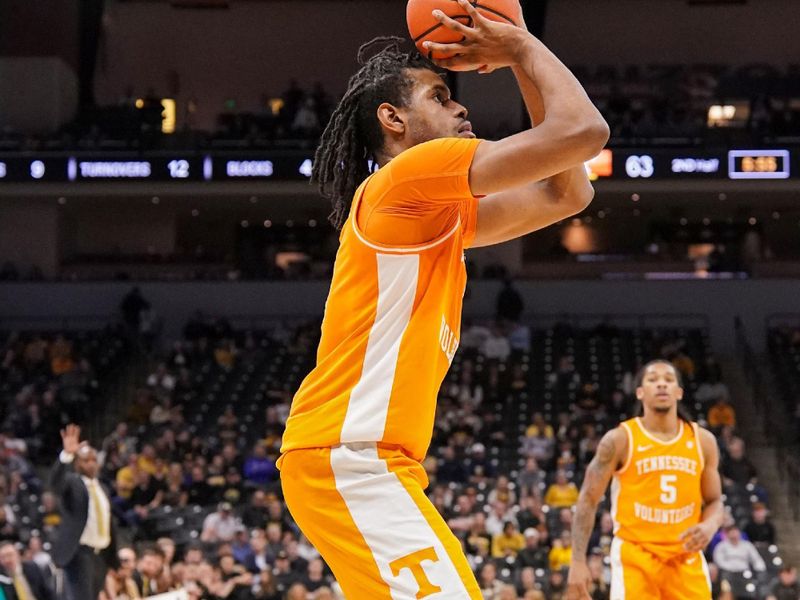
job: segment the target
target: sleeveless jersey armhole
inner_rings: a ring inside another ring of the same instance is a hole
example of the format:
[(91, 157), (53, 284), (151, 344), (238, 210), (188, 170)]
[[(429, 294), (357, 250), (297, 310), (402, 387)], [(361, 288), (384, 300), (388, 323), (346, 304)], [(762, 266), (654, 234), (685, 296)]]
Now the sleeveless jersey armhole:
[(697, 451), (699, 459), (700, 465), (700, 472), (704, 471), (705, 463), (705, 459), (704, 452), (702, 446), (702, 441), (699, 429), (699, 427), (696, 422), (692, 422), (692, 428), (694, 432), (695, 440), (696, 445), (697, 443)]
[(632, 460), (634, 448), (633, 434), (628, 423), (627, 422), (623, 422), (619, 425), (625, 430), (628, 443), (628, 448), (625, 461), (622, 467), (614, 472), (614, 476), (618, 476), (624, 473), (628, 468)]

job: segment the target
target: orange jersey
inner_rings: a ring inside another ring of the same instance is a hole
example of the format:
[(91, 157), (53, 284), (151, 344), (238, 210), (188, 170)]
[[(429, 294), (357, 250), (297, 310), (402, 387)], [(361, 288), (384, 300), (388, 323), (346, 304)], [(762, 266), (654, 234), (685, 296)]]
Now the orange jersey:
[(664, 560), (685, 552), (679, 536), (686, 530), (700, 522), (702, 506), (701, 480), (704, 462), (698, 430), (695, 422), (690, 425), (681, 420), (679, 433), (670, 441), (662, 441), (646, 431), (640, 419), (635, 417), (620, 424), (628, 435), (628, 455), (625, 465), (614, 475), (611, 489), (612, 513), (615, 535), (622, 540), (638, 544)]
[(474, 238), (477, 218), (477, 200), (471, 194), (468, 174), (479, 139), (444, 138), (427, 142), (404, 151), (371, 176), (355, 192), (349, 216), (342, 229), (331, 286), (326, 305), (316, 366), (303, 382), (293, 400), (283, 439), (282, 453), (301, 448), (329, 447), (356, 442), (374, 442), (401, 448), (408, 456), (421, 461), (425, 456), (432, 434), (438, 390), (459, 344), (462, 303), (466, 282), (464, 251)]

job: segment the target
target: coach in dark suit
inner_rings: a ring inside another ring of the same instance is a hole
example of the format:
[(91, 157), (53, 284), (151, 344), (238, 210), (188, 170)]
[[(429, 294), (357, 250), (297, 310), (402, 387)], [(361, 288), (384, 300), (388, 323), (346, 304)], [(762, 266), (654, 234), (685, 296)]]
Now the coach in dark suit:
[(29, 561), (22, 561), (19, 553), (13, 542), (5, 541), (0, 543), (0, 570), (4, 577), (0, 578), (0, 586), (7, 600), (55, 600), (54, 592), (48, 587), (41, 569), (34, 563)]
[(68, 600), (96, 600), (104, 585), (105, 577), (109, 568), (117, 568), (118, 562), (114, 532), (114, 526), (109, 495), (97, 479), (99, 468), (96, 451), (85, 442), (80, 443), (80, 428), (75, 425), (69, 425), (62, 431), (63, 449), (51, 472), (51, 486), (61, 503), (62, 519), (53, 541), (51, 554), (55, 564), (64, 570), (65, 586)]

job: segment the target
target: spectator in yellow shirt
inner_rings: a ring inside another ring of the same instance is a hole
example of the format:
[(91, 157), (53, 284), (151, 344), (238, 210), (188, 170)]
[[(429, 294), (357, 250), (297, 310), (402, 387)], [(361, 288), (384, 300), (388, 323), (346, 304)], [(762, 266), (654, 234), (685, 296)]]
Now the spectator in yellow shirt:
[(566, 474), (563, 470), (559, 470), (556, 474), (555, 482), (548, 487), (543, 501), (552, 508), (568, 508), (573, 506), (577, 501), (579, 495), (579, 491), (575, 484), (569, 481)]
[(60, 356), (51, 359), (51, 370), (53, 375), (57, 376), (66, 374), (74, 370), (75, 364), (71, 358), (67, 356)]
[(126, 500), (130, 498), (132, 490), (136, 487), (136, 478), (139, 471), (138, 457), (134, 452), (129, 455), (127, 465), (118, 470), (116, 476), (116, 490), (119, 497)]
[(502, 533), (497, 534), (493, 537), (492, 544), (492, 558), (504, 558), (510, 556), (516, 556), (518, 552), (525, 547), (525, 541), (524, 537), (518, 530), (512, 521), (507, 521), (504, 525)]
[(542, 413), (536, 412), (533, 416), (533, 421), (526, 431), (526, 436), (541, 436), (549, 438), (554, 438), (554, 431), (551, 425), (550, 425), (545, 421)]
[(137, 464), (139, 468), (153, 476), (158, 477), (166, 475), (168, 467), (163, 458), (158, 456), (154, 446), (151, 444), (144, 445), (138, 458)]
[(708, 425), (713, 429), (726, 426), (735, 427), (736, 423), (736, 414), (734, 409), (728, 402), (726, 396), (722, 396), (717, 399), (715, 404), (709, 409), (707, 417)]
[(58, 336), (51, 346), (49, 351), (52, 373), (57, 376), (68, 373), (74, 369), (75, 363), (72, 357), (72, 348), (70, 343), (62, 336)]
[(233, 341), (227, 340), (223, 340), (215, 350), (214, 353), (215, 360), (218, 366), (226, 371), (232, 370), (234, 366), (237, 353), (237, 350)]
[(558, 571), (569, 567), (572, 553), (570, 532), (565, 530), (560, 536), (553, 541), (553, 545), (548, 557), (551, 571)]

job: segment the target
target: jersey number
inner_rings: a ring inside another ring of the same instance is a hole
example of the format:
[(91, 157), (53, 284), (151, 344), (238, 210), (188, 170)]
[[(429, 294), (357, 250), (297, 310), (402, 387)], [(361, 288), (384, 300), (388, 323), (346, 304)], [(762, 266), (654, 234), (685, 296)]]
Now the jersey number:
[(677, 496), (677, 487), (674, 485), (677, 480), (677, 475), (672, 474), (670, 475), (661, 475), (660, 488), (662, 491), (660, 498), (661, 502), (665, 504), (672, 504), (676, 502)]

